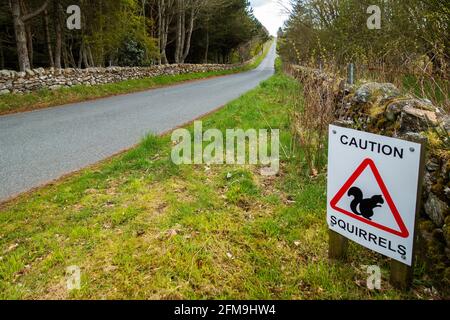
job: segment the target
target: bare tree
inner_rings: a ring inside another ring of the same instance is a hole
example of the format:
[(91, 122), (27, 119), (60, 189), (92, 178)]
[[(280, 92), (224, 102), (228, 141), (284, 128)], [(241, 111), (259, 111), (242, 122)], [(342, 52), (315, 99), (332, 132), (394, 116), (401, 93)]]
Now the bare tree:
[(174, 6), (175, 0), (158, 0), (158, 20), (159, 20), (158, 24), (159, 28), (158, 29), (158, 33), (160, 52), (160, 63), (167, 64), (168, 62), (166, 51), (168, 41), (169, 29), (171, 23), (174, 15)]
[(19, 65), (20, 70), (24, 71), (31, 68), (28, 45), (27, 46), (27, 41), (26, 22), (37, 16), (44, 11), (47, 7), (49, 1), (47, 0), (44, 2), (42, 6), (35, 10), (25, 14), (21, 8), (20, 0), (10, 0), (10, 6), (13, 18), (17, 49)]
[(61, 68), (61, 64), (62, 42), (62, 26), (61, 22), (60, 11), (62, 10), (62, 6), (58, 0), (53, 0), (53, 10), (54, 18), (53, 18), (55, 34), (56, 41), (55, 42), (54, 64), (55, 68)]
[(50, 66), (53, 67), (55, 66), (54, 62), (52, 45), (51, 42), (49, 27), (49, 20), (48, 11), (46, 10), (44, 10), (44, 18), (43, 20), (44, 24), (45, 36), (48, 53), (49, 58)]
[(194, 29), (194, 23), (200, 11), (206, 4), (206, 0), (177, 0), (177, 17), (178, 15), (177, 24), (176, 40), (175, 61), (177, 63), (184, 63), (186, 59), (189, 54), (191, 45), (191, 40)]
[[(32, 29), (30, 23), (25, 23), (25, 27), (27, 43), (28, 54), (31, 68), (33, 68), (34, 55), (33, 46), (33, 36)], [(25, 15), (29, 13), (29, 10), (28, 5), (24, 0), (20, 0), (19, 2), (21, 9), (22, 14)]]
[(177, 0), (176, 2), (177, 18), (176, 38), (175, 59), (175, 63), (180, 63), (181, 61), (181, 54), (184, 44), (183, 45), (184, 40), (185, 28), (185, 0)]

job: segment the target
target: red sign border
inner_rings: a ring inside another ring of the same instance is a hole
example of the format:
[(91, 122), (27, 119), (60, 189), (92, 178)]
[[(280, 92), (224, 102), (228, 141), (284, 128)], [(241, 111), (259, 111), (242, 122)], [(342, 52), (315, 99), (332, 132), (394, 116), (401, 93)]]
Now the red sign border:
[[(361, 164), (347, 181), (330, 202), (331, 207), (335, 210), (348, 216), (356, 219), (362, 222), (392, 234), (405, 238), (409, 238), (409, 233), (406, 227), (382, 178), (373, 160), (367, 157)], [(370, 167), (382, 192), (400, 230), (398, 231), (375, 222), (366, 219), (353, 213), (337, 207), (337, 204), (357, 179), (364, 171), (368, 167)]]

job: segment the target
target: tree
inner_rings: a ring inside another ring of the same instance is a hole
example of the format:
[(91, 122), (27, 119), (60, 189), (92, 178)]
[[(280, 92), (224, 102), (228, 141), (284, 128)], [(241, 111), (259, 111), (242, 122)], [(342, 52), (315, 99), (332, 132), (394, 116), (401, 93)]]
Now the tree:
[(167, 64), (168, 60), (167, 56), (166, 49), (168, 43), (169, 29), (171, 23), (174, 15), (174, 8), (175, 0), (158, 0), (158, 22), (159, 20), (158, 34), (160, 53), (160, 63)]
[[(177, 0), (177, 13), (178, 17), (177, 22), (176, 37), (175, 62), (178, 63), (184, 63), (189, 53), (191, 46), (191, 40), (194, 29), (194, 23), (198, 16), (199, 12), (203, 9), (206, 4), (206, 0)], [(186, 16), (188, 17), (186, 22)]]
[(47, 7), (49, 1), (47, 0), (37, 9), (26, 14), (23, 13), (21, 7), (21, 0), (10, 0), (10, 4), (13, 20), (14, 25), (17, 48), (17, 52), (19, 64), (19, 70), (24, 71), (31, 68), (28, 45), (27, 44), (26, 23), (44, 11)]
[(54, 24), (55, 40), (54, 64), (55, 68), (61, 68), (61, 63), (62, 43), (62, 26), (60, 13), (62, 9), (61, 3), (57, 0), (53, 0), (53, 20)]
[(139, 66), (143, 65), (145, 56), (145, 49), (140, 43), (133, 39), (129, 38), (124, 39), (123, 45), (119, 48), (118, 57), (118, 64), (121, 66)]
[[(8, 68), (24, 70), (34, 67), (63, 67), (84, 68), (101, 66), (124, 65), (128, 62), (134, 65), (143, 65), (192, 62), (237, 62), (247, 59), (261, 48), (261, 43), (267, 39), (267, 32), (253, 15), (247, 0), (95, 0), (10, 0), (0, 2), (0, 65)], [(72, 5), (80, 6), (81, 13), (81, 30), (66, 28), (67, 8)], [(141, 49), (145, 53), (141, 59)], [(39, 15), (41, 19), (32, 19)]]

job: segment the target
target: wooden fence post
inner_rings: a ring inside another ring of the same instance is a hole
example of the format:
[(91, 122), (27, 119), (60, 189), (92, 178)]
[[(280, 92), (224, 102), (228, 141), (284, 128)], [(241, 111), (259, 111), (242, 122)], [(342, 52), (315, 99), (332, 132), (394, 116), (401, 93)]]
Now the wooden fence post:
[[(396, 260), (392, 260), (391, 264), (390, 277), (390, 282), (395, 288), (406, 291), (409, 290), (412, 284), (414, 270), (416, 250), (417, 234), (417, 228), (421, 207), (422, 189), (425, 166), (426, 156), (426, 150), (427, 146), (426, 139), (422, 139), (414, 142), (421, 144), (421, 149), (419, 171), (418, 186), (416, 204), (414, 235), (412, 255), (412, 262), (411, 266), (406, 265)], [(411, 152), (419, 152), (416, 150), (408, 150)]]
[(329, 259), (333, 261), (342, 260), (346, 258), (348, 246), (348, 239), (338, 233), (334, 232), (336, 231), (329, 230)]

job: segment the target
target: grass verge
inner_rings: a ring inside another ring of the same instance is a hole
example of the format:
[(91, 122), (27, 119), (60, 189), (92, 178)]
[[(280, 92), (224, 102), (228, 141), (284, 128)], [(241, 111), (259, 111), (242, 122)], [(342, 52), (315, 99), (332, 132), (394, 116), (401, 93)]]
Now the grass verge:
[(413, 75), (404, 75), (402, 82), (403, 88), (408, 92), (412, 94), (417, 97), (421, 97), (430, 99), (436, 105), (442, 107), (445, 111), (450, 112), (450, 84), (449, 80), (443, 79), (434, 80), (433, 78), (423, 79), (423, 82), (417, 77)]
[(68, 88), (63, 88), (54, 91), (45, 89), (26, 94), (9, 94), (0, 96), (0, 115), (22, 112), (62, 105), (70, 103), (74, 103), (117, 95), (141, 91), (189, 81), (233, 74), (248, 71), (257, 67), (263, 60), (266, 56), (271, 46), (272, 42), (268, 42), (265, 46), (262, 54), (256, 57), (252, 63), (231, 70), (215, 71), (200, 73), (192, 73), (177, 75), (158, 76), (156, 77), (123, 81), (115, 83), (89, 86), (81, 85)]
[[(326, 200), (325, 176), (309, 177), (302, 153), (294, 147), (290, 126), (290, 112), (300, 92), (299, 83), (279, 73), (257, 88), (204, 119), (204, 130), (214, 127), (223, 131), (228, 128), (280, 128), (283, 149), (280, 175), (273, 177), (260, 176), (257, 166), (176, 166), (170, 161), (171, 142), (169, 136), (157, 137), (149, 136), (135, 149), (93, 168), (85, 170), (63, 181), (19, 198), (0, 208), (0, 299), (309, 299), (377, 299), (434, 298), (421, 269), (417, 269), (413, 291), (405, 294), (391, 288), (386, 280), (388, 260), (355, 246), (351, 247), (348, 264), (330, 264), (327, 258), (327, 228), (325, 220)], [(362, 265), (381, 265), (383, 273), (382, 291), (369, 291), (366, 286), (367, 275)], [(66, 268), (73, 265), (81, 269), (81, 290), (66, 291)]]

